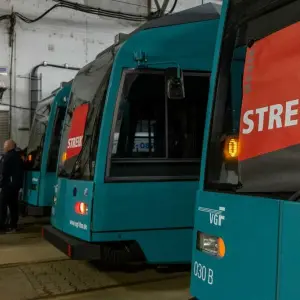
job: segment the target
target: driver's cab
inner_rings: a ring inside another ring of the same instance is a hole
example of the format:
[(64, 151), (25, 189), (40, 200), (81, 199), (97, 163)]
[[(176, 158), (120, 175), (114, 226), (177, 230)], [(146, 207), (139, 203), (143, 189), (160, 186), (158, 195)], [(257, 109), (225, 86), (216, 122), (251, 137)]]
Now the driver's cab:
[[(215, 43), (215, 35), (218, 26), (219, 6), (208, 4), (180, 13), (150, 22), (131, 35), (123, 44), (116, 44), (99, 54), (96, 59), (81, 69), (74, 79), (61, 143), (57, 190), (53, 202), (51, 223), (53, 227), (47, 227), (44, 232), (46, 239), (56, 241), (56, 245), (65, 251), (69, 247), (58, 242), (62, 239), (70, 243), (70, 236), (85, 245), (81, 249), (92, 247), (115, 247), (120, 244), (126, 245), (126, 259), (137, 258), (136, 249), (141, 249), (146, 261), (153, 263), (176, 263), (189, 262), (191, 257), (191, 244), (193, 221), (193, 209), (199, 178), (199, 169), (211, 65)], [(80, 258), (90, 259), (88, 251), (80, 254)], [(75, 257), (76, 249), (68, 256)]]
[(23, 204), (25, 204), (23, 213), (31, 215), (39, 215), (50, 214), (50, 207), (52, 203), (54, 188), (56, 181), (56, 172), (60, 140), (60, 136), (63, 124), (70, 91), (71, 83), (62, 83), (61, 88), (57, 89), (48, 97), (38, 103), (34, 116), (33, 123), (31, 129), (25, 162), (25, 175), (23, 193)]
[(199, 300), (239, 299), (248, 300), (299, 300), (298, 279), (300, 260), (297, 249), (300, 245), (300, 238), (298, 231), (300, 216), (299, 191), (300, 187), (299, 106), (300, 92), (299, 88), (300, 50), (300, 1), (284, 0), (224, 0), (223, 4), (215, 55), (215, 60), (211, 80), (201, 167), (200, 181), (195, 210), (195, 225), (193, 237), (193, 258), (191, 282), (191, 294)]

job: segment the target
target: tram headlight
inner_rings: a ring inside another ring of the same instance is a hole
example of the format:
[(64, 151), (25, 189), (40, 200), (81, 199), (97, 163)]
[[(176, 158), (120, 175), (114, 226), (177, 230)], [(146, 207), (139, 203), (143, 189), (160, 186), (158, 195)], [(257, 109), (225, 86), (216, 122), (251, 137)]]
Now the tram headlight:
[(224, 151), (223, 151), (225, 159), (230, 161), (231, 160), (235, 160), (237, 159), (239, 154), (240, 148), (239, 138), (236, 136), (228, 136), (227, 138), (226, 136), (224, 147)]
[(78, 214), (83, 215), (87, 215), (88, 213), (88, 205), (86, 203), (82, 202), (77, 202), (75, 205), (75, 212)]
[(206, 234), (199, 231), (197, 233), (197, 241), (196, 246), (198, 250), (214, 256), (221, 257), (221, 258), (225, 256), (225, 254), (226, 250), (224, 241), (222, 238)]

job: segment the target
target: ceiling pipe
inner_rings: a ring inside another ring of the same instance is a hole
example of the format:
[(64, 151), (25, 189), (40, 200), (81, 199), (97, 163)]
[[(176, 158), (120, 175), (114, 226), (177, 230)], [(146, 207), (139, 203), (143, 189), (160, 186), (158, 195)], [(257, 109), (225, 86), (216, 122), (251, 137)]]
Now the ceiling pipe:
[(30, 93), (29, 98), (30, 96), (30, 126), (32, 123), (33, 117), (37, 104), (39, 100), (39, 90), (40, 92), (39, 85), (39, 81), (40, 79), (38, 75), (38, 71), (40, 67), (49, 67), (68, 70), (77, 71), (81, 70), (80, 69), (80, 68), (70, 66), (67, 64), (62, 65), (50, 64), (46, 61), (45, 61), (40, 64), (39, 64), (32, 68), (29, 79), (30, 81), (29, 91)]
[(170, 1), (171, 0), (164, 0), (163, 5), (162, 3), (161, 9), (160, 16), (163, 16), (164, 15)]

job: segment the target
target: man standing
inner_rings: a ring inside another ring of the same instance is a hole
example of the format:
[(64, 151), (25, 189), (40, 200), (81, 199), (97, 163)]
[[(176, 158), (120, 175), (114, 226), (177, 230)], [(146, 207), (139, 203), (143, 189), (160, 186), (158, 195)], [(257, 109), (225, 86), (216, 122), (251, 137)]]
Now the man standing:
[[(12, 140), (7, 140), (4, 144), (4, 155), (1, 161), (0, 174), (0, 190), (1, 188), (0, 197), (0, 230), (3, 231), (9, 229), (10, 232), (16, 232), (19, 216), (19, 201), (18, 197), (19, 195), (19, 191), (22, 187), (23, 183), (23, 162), (19, 154), (16, 150), (16, 143)], [(7, 207), (9, 208), (10, 214), (10, 221), (7, 229), (5, 225), (7, 217)]]

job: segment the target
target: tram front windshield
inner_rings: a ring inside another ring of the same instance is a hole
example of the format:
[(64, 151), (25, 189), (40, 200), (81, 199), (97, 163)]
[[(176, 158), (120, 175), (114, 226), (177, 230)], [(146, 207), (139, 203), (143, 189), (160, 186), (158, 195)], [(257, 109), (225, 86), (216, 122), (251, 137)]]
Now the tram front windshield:
[(229, 4), (227, 19), (224, 30), (215, 88), (205, 172), (205, 190), (244, 193), (284, 199), (300, 189), (300, 159), (299, 118), (300, 92), (299, 88), (300, 82), (299, 72), (300, 64), (300, 41), (298, 37), (300, 30), (300, 1), (268, 0), (231, 0)]
[(42, 154), (43, 150), (46, 132), (46, 129), (48, 125), (50, 111), (51, 109), (51, 105), (55, 97), (52, 96), (38, 103), (34, 117), (32, 126), (30, 134), (29, 142), (27, 150), (27, 169), (32, 170), (39, 171), (41, 167)]
[(96, 58), (97, 59), (80, 70), (73, 81), (71, 95), (69, 105), (67, 110), (60, 148), (61, 158), (59, 162), (58, 175), (61, 177), (92, 180), (94, 173), (97, 145), (98, 147), (98, 139), (104, 104), (113, 62), (114, 54), (114, 50), (112, 46)]

